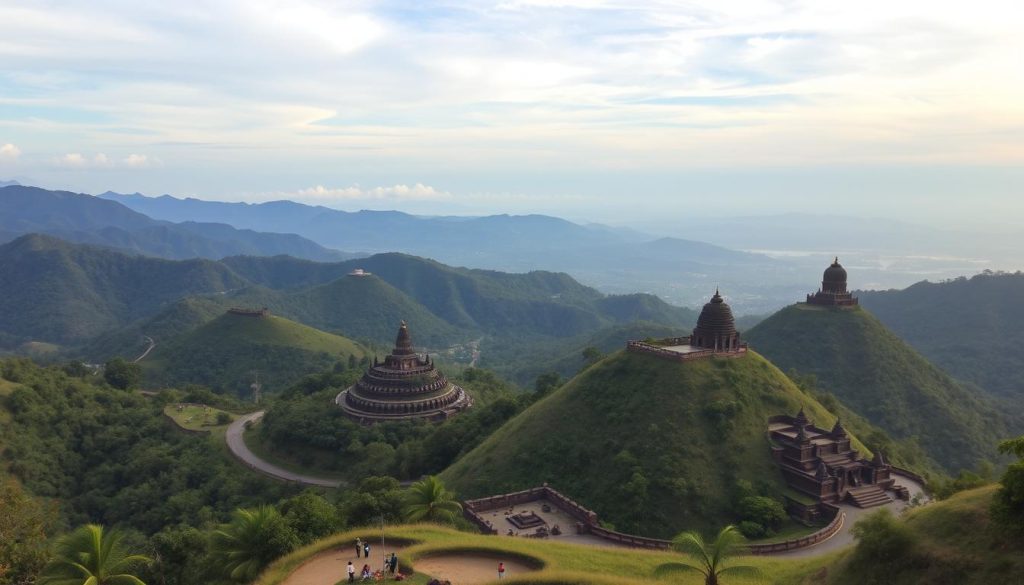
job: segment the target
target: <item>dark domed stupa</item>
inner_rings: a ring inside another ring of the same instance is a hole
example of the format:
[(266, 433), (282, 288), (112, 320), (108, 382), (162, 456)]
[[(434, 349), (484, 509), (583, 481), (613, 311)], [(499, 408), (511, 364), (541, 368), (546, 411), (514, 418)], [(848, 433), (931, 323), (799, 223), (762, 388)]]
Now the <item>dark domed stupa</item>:
[(807, 304), (837, 307), (850, 307), (858, 305), (858, 301), (847, 289), (847, 273), (836, 257), (834, 261), (824, 272), (821, 287), (817, 293), (807, 295)]
[(736, 329), (733, 315), (731, 309), (716, 289), (715, 294), (709, 302), (704, 305), (690, 339), (690, 346), (719, 351), (733, 351), (739, 348), (739, 334)]
[(374, 364), (357, 383), (338, 394), (336, 402), (351, 418), (368, 423), (390, 420), (419, 419), (442, 420), (454, 415), (471, 406), (473, 400), (462, 388), (450, 383), (443, 373), (436, 369), (432, 360), (427, 356), (416, 353), (406, 323), (402, 321), (393, 350), (381, 364), (375, 357)]

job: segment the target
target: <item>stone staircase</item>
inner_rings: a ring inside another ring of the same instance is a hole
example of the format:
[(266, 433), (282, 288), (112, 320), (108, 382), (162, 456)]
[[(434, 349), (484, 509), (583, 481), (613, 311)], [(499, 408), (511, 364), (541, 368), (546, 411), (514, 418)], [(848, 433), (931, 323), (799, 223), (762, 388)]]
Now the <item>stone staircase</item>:
[(848, 491), (848, 496), (854, 505), (861, 508), (868, 508), (887, 504), (893, 501), (891, 497), (881, 488), (875, 485), (862, 486)]

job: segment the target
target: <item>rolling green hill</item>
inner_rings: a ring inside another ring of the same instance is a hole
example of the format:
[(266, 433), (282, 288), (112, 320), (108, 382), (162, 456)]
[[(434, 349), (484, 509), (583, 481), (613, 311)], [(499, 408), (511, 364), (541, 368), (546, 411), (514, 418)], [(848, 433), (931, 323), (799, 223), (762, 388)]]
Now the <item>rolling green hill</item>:
[(317, 263), (282, 257), (265, 258), (247, 257), (226, 258), (223, 262), (235, 271), (255, 283), (272, 288), (302, 288), (334, 281), (356, 268), (363, 268), (401, 291), (453, 326), (504, 337), (524, 334), (569, 337), (617, 323), (645, 320), (679, 326), (691, 326), (697, 316), (692, 310), (673, 306), (652, 295), (638, 294), (606, 296), (562, 273), (539, 271), (512, 273), (452, 267), (431, 260), (403, 254), (387, 253), (351, 261), (336, 263)]
[(817, 376), (819, 388), (832, 393), (847, 406), (897, 439), (916, 439), (923, 450), (949, 471), (974, 468), (982, 458), (995, 459), (995, 444), (1006, 432), (1003, 417), (982, 397), (970, 392), (903, 342), (865, 309), (835, 310), (799, 304), (780, 310), (744, 335), (753, 347), (782, 369)]
[(976, 384), (993, 395), (1013, 400), (1023, 411), (1024, 385), (1024, 302), (1024, 274), (985, 274), (938, 283), (921, 282), (903, 290), (858, 292), (862, 304), (898, 335), (929, 359), (959, 379)]
[[(765, 359), (753, 352), (736, 359), (712, 359), (678, 363), (647, 355), (621, 351), (598, 362), (500, 428), (484, 442), (441, 474), (447, 485), (466, 498), (502, 493), (547, 483), (589, 507), (619, 528), (657, 536), (670, 536), (685, 528), (708, 531), (736, 521), (734, 503), (741, 479), (762, 493), (778, 497), (786, 488), (771, 458), (765, 434), (768, 416), (796, 412), (802, 406), (817, 425), (830, 426), (836, 418)], [(869, 430), (853, 428), (854, 434)]]
[(164, 305), (189, 295), (224, 291), (243, 286), (247, 283), (222, 264), (206, 260), (174, 261), (135, 256), (95, 247), (70, 244), (48, 236), (28, 235), (0, 247), (0, 331), (15, 340), (48, 342), (62, 345), (81, 341), (155, 313)]
[(352, 340), (320, 331), (278, 316), (255, 317), (230, 314), (225, 314), (166, 344), (158, 344), (151, 354), (141, 362), (147, 382), (154, 385), (202, 384), (221, 391), (241, 395), (246, 394), (253, 379), (252, 371), (258, 371), (265, 392), (276, 392), (307, 374), (328, 369), (338, 360), (348, 360), (349, 355), (362, 360), (367, 351)]

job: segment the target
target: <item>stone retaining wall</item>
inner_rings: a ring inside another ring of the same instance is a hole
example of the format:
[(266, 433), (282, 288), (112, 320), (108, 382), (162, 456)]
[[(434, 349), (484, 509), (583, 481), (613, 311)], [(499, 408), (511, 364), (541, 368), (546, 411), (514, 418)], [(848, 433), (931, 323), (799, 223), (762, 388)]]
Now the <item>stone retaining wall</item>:
[[(472, 522), (485, 534), (498, 534), (497, 528), (487, 522), (481, 513), (496, 509), (509, 508), (522, 504), (543, 499), (549, 501), (577, 520), (579, 530), (615, 543), (633, 547), (660, 550), (667, 550), (671, 548), (671, 541), (628, 534), (604, 528), (599, 525), (597, 514), (546, 485), (543, 486), (506, 494), (471, 500), (463, 502), (463, 512), (465, 517)], [(824, 527), (810, 535), (781, 542), (766, 544), (751, 544), (747, 547), (750, 554), (760, 555), (793, 550), (813, 545), (828, 539), (841, 529), (845, 520), (845, 514), (836, 506), (829, 504), (822, 504), (822, 508), (832, 515), (832, 520)]]
[(830, 523), (821, 529), (807, 536), (777, 543), (755, 544), (748, 545), (748, 550), (751, 554), (762, 555), (794, 550), (814, 545), (826, 540), (831, 537), (843, 527), (846, 515), (844, 512), (838, 512), (838, 508), (824, 503), (823, 506), (833, 507), (837, 511)]

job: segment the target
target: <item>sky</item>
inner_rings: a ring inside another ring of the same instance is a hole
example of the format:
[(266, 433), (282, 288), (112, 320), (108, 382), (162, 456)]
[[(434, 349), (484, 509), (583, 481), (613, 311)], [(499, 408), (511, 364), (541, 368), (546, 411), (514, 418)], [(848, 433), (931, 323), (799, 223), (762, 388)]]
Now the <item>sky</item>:
[(1016, 2), (763, 0), (715, 1), (513, 0), (489, 2), (321, 2), (316, 0), (132, 1), (112, 0), (0, 1), (0, 178), (91, 193), (109, 190), (252, 202), (287, 198), (345, 209), (391, 209), (434, 214), (547, 213), (582, 221), (643, 225), (684, 217), (808, 212), (908, 218), (936, 224), (1002, 222), (1024, 225), (1024, 34), (1024, 6)]

